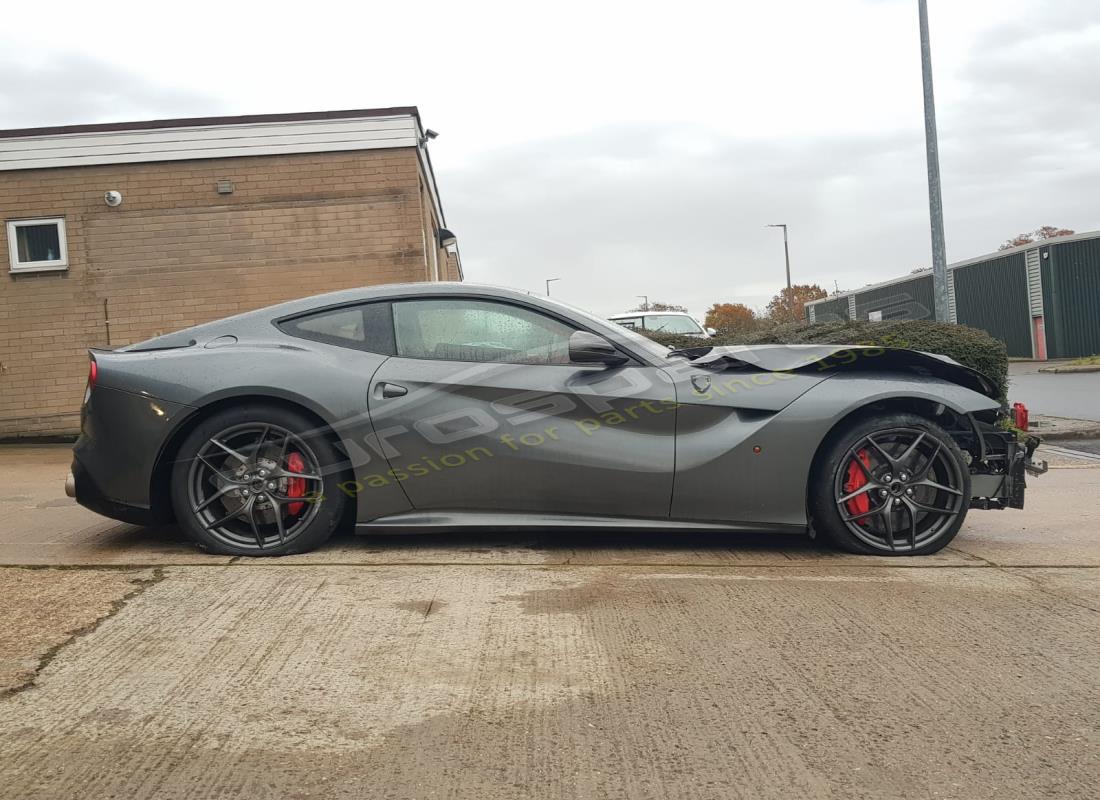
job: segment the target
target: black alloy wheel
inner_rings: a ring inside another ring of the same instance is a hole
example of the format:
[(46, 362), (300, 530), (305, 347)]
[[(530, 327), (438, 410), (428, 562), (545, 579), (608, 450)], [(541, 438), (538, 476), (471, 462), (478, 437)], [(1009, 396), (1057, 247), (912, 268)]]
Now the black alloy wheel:
[(829, 475), (828, 508), (823, 508), (824, 485), (816, 487), (811, 498), (815, 521), (835, 544), (854, 552), (885, 555), (911, 555), (935, 552), (947, 544), (958, 532), (970, 504), (970, 479), (965, 457), (953, 439), (937, 425), (916, 415), (888, 415), (854, 427), (834, 442), (817, 480)]
[(330, 466), (338, 460), (330, 442), (305, 419), (284, 408), (244, 408), (218, 414), (200, 424), (184, 442), (173, 475), (172, 498), (178, 521), (205, 550), (236, 555), (278, 555), (312, 549), (329, 537), (343, 507), (343, 494), (335, 490), (338, 479)]

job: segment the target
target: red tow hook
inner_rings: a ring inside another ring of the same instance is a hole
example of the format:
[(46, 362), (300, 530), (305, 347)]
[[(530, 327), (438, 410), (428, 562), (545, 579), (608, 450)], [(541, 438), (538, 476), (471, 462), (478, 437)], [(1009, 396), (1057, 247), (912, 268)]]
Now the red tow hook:
[[(304, 497), (306, 482), (305, 478), (287, 478), (286, 496), (293, 498)], [(305, 460), (299, 452), (291, 452), (287, 458), (287, 471), (294, 473), (303, 473), (305, 469)], [(304, 506), (303, 502), (288, 503), (288, 510), (291, 515), (298, 515)]]

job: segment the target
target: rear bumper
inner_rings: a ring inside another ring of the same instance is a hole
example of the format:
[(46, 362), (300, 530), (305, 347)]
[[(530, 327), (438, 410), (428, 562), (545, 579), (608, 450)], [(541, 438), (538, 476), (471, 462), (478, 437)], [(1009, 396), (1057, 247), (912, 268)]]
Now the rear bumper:
[(155, 516), (149, 511), (163, 505), (152, 491), (159, 458), (173, 432), (192, 410), (188, 407), (144, 395), (97, 385), (82, 408), (82, 432), (73, 448), (72, 491), (78, 503), (112, 518), (145, 524)]
[(141, 525), (153, 525), (157, 520), (151, 508), (125, 504), (107, 498), (78, 459), (74, 458), (70, 472), (65, 482), (66, 495), (76, 499), (79, 504), (99, 514), (125, 522)]

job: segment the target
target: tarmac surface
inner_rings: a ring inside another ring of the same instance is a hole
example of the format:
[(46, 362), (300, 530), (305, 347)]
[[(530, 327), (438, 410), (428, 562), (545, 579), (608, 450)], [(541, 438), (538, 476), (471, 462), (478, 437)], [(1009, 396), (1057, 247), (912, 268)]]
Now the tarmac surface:
[(340, 537), (316, 553), (279, 560), (206, 557), (170, 529), (145, 530), (96, 517), (61, 496), (69, 454), (64, 447), (6, 447), (0, 455), (0, 591), (7, 612), (0, 650), (0, 796), (18, 798), (590, 797), (611, 798), (943, 798), (1094, 797), (1100, 772), (1100, 465), (1060, 454), (1049, 474), (1032, 480), (1025, 511), (973, 512), (953, 546), (930, 558), (866, 558), (832, 553), (800, 537), (653, 534)]
[(1096, 421), (1100, 421), (1100, 372), (1067, 374), (1039, 373), (1039, 368), (1061, 362), (1046, 362), (1026, 361), (1009, 363), (1009, 402), (1024, 402), (1032, 414)]
[(1077, 450), (1086, 453), (1090, 453), (1100, 457), (1100, 440), (1096, 439), (1067, 439), (1060, 440), (1055, 443), (1059, 448), (1065, 448)]

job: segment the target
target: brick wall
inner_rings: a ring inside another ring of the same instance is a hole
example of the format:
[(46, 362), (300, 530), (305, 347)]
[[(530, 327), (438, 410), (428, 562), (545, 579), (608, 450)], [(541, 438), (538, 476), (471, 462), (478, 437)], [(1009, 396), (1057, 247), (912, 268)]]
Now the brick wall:
[[(187, 326), (298, 297), (362, 285), (430, 279), (432, 210), (422, 203), (422, 177), (413, 148), (0, 172), (0, 217), (6, 219), (41, 216), (65, 216), (70, 267), (64, 272), (10, 275), (0, 269), (0, 437), (76, 432), (87, 367), (87, 347), (116, 347)], [(109, 190), (121, 191), (124, 201), (119, 208), (107, 208), (102, 195)], [(217, 180), (232, 180), (235, 192), (224, 196), (215, 192)], [(6, 226), (0, 226), (0, 258), (7, 262)], [(440, 265), (441, 278), (451, 271), (444, 251)]]
[(443, 279), (450, 281), (457, 281), (461, 280), (461, 273), (459, 265), (459, 261), (457, 253), (446, 252), (445, 271)]

